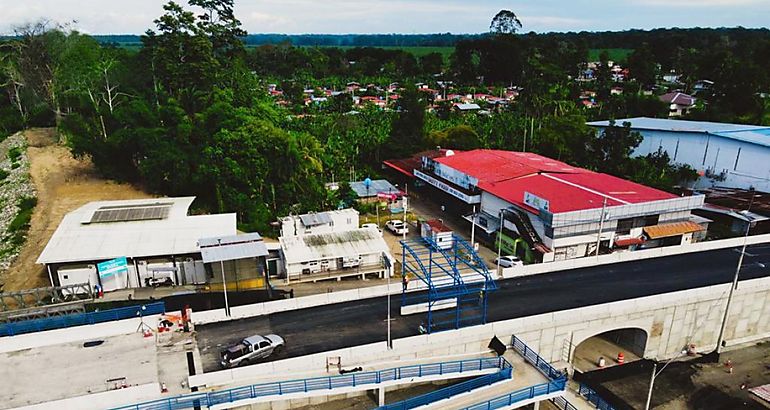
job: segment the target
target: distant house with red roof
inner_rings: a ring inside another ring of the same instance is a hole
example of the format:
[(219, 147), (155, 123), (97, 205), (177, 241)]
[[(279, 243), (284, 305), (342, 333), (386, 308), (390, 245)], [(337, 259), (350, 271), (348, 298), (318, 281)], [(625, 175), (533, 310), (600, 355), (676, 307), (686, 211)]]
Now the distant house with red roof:
[(680, 92), (672, 92), (661, 95), (659, 99), (669, 105), (669, 117), (678, 117), (685, 114), (695, 106), (696, 98), (687, 94)]
[(419, 168), (406, 170), (407, 164), (401, 164), (398, 171), (410, 174), (433, 190), (431, 197), (452, 212), (458, 213), (470, 222), (474, 221), (481, 238), (503, 242), (503, 251), (536, 260), (548, 261), (575, 258), (595, 254), (599, 242), (601, 252), (691, 243), (694, 233), (703, 231), (702, 220), (691, 215), (691, 210), (701, 207), (705, 201), (703, 195), (682, 197), (609, 175), (584, 169), (532, 153), (480, 149), (464, 152), (447, 151), (443, 155), (423, 157)]

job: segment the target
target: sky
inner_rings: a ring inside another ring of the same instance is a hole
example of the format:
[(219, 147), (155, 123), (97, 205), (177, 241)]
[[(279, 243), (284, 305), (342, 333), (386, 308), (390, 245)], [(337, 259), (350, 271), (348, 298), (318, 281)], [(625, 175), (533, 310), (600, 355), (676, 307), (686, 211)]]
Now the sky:
[[(478, 33), (487, 31), (492, 17), (501, 9), (509, 9), (518, 15), (523, 24), (525, 32), (622, 30), (667, 27), (768, 27), (770, 12), (770, 0), (506, 0), (236, 0), (236, 15), (250, 33), (454, 33)], [(71, 23), (71, 27), (88, 34), (140, 34), (153, 26), (152, 21), (162, 14), (163, 0), (0, 0), (0, 33), (10, 34), (15, 26), (43, 18), (60, 23)], [(186, 0), (176, 0), (184, 5)]]

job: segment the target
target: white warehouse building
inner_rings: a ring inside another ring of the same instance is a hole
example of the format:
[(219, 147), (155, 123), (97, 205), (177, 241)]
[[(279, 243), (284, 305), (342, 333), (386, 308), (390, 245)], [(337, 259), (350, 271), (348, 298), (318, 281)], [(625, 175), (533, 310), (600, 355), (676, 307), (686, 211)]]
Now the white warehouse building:
[[(46, 246), (38, 258), (36, 263), (45, 265), (52, 286), (62, 286), (88, 283), (92, 285), (101, 284), (109, 275), (112, 287), (105, 290), (148, 286), (148, 282), (159, 277), (176, 285), (206, 283), (207, 277), (198, 242), (200, 238), (232, 236), (236, 234), (236, 214), (188, 215), (188, 211), (195, 197), (180, 197), (91, 202), (65, 215)], [(98, 263), (117, 259), (125, 260), (119, 279), (97, 269)]]
[[(631, 129), (640, 133), (644, 139), (632, 155), (643, 156), (661, 150), (667, 152), (673, 162), (692, 166), (701, 176), (694, 188), (702, 188), (717, 186), (748, 189), (752, 187), (759, 191), (770, 192), (770, 142), (770, 126), (757, 126), (737, 124), (649, 118), (641, 117), (615, 120), (616, 126), (621, 126), (626, 122), (630, 123)], [(587, 123), (601, 131), (609, 126), (609, 121), (599, 121)]]

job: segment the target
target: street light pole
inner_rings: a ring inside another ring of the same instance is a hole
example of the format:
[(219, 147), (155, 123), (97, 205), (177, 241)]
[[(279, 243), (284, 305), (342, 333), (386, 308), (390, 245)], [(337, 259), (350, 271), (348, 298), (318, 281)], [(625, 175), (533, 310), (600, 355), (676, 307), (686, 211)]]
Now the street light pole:
[(607, 199), (608, 198), (604, 197), (601, 213), (600, 218), (599, 229), (597, 233), (596, 252), (596, 256), (598, 257), (599, 256), (599, 252), (601, 239), (601, 233), (602, 233), (605, 216), (606, 207), (607, 203)]
[(679, 355), (668, 360), (664, 365), (658, 372), (657, 367), (657, 361), (653, 360), (653, 369), (651, 377), (647, 399), (645, 407), (645, 410), (649, 410), (650, 408), (652, 395), (655, 379), (664, 371), (667, 366), (675, 360), (687, 354), (687, 350), (683, 350)]
[[(228, 300), (227, 292), (227, 288), (223, 260), (220, 260), (220, 266), (222, 274), (223, 286), (224, 299), (225, 305), (225, 312), (226, 316), (230, 317), (230, 310)], [(221, 239), (217, 239), (218, 241), (218, 246), (222, 247), (221, 246)]]
[(739, 276), (747, 246), (747, 241), (750, 231), (752, 223), (751, 217), (747, 214), (749, 213), (754, 200), (758, 195), (753, 195), (753, 189), (751, 189), (752, 195), (746, 213), (746, 217), (748, 220), (741, 251), (738, 261), (734, 276), (728, 295), (726, 304), (718, 337), (716, 350), (717, 354), (721, 354), (724, 342), (724, 335), (734, 291), (737, 287)]
[(500, 263), (502, 243), (502, 236), (504, 221), (504, 215), (505, 209), (501, 208), (500, 211), (500, 226), (498, 234), (498, 244), (497, 261), (496, 259), (497, 265), (497, 275), (500, 275)]
[(471, 239), (471, 246), (475, 246), (475, 235), (476, 215), (476, 208), (474, 204), (473, 208), (472, 219)]
[(388, 349), (392, 349), (391, 324), (391, 302), (390, 281), (392, 265), (390, 260), (385, 252), (382, 253), (383, 263), (387, 269), (387, 307), (387, 345)]
[(657, 368), (657, 362), (653, 362), (653, 368), (649, 385), (649, 389), (646, 401), (645, 410), (649, 410), (650, 407), (653, 388), (656, 376)]

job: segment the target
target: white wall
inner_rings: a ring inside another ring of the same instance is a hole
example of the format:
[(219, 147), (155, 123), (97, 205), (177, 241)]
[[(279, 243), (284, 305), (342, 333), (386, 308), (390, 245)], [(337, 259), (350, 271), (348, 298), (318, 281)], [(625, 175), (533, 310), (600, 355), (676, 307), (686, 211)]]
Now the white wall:
[(47, 402), (23, 407), (19, 407), (16, 409), (33, 410), (97, 410), (133, 404), (156, 399), (160, 393), (160, 386), (156, 383), (151, 383), (138, 386), (129, 387), (124, 389), (115, 390), (91, 394), (65, 399)]
[[(770, 162), (766, 160), (770, 154), (770, 148), (754, 144), (740, 142), (735, 140), (702, 133), (668, 132), (663, 131), (638, 130), (644, 138), (639, 147), (634, 151), (634, 155), (642, 156), (655, 151), (660, 147), (667, 152), (675, 163), (688, 164), (697, 170), (704, 171), (708, 168), (712, 168), (717, 172), (727, 171), (727, 179), (723, 182), (715, 182), (716, 185), (746, 188), (753, 186), (758, 190), (767, 192), (770, 188)], [(699, 182), (702, 186), (709, 186), (713, 183), (706, 178), (702, 178)], [(737, 155), (740, 147), (740, 156)], [(738, 160), (736, 168), (736, 157)]]

